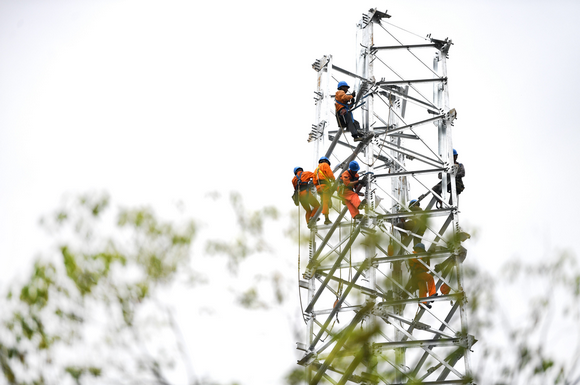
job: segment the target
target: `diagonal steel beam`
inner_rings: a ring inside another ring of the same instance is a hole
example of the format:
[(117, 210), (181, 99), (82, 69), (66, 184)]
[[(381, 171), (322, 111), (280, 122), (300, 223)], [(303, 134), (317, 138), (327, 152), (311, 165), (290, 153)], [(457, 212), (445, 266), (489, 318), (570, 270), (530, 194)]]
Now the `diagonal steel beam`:
[(321, 365), (316, 374), (312, 379), (308, 385), (314, 385), (318, 383), (326, 370), (327, 370), (342, 348), (351, 336), (353, 330), (359, 323), (373, 306), (372, 302), (365, 305), (355, 316), (350, 323), (346, 329), (344, 334), (336, 343), (333, 349), (322, 365)]
[(326, 277), (323, 283), (318, 290), (314, 295), (308, 306), (305, 310), (306, 313), (311, 313), (316, 302), (324, 290), (326, 286), (330, 280), (330, 276), (334, 274), (334, 273), (339, 266), (342, 260), (345, 256), (354, 242), (361, 230), (362, 222), (358, 222), (360, 223), (354, 228), (353, 232), (349, 241), (335, 262), (335, 263), (328, 273), (330, 275)]

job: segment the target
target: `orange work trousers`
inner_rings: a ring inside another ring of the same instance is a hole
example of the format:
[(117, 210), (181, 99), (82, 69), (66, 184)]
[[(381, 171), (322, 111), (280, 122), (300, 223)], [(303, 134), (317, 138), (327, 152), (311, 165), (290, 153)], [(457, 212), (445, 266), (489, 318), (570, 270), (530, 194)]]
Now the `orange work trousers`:
[(331, 190), (330, 186), (326, 187), (322, 185), (318, 192), (321, 196), (322, 206), (322, 214), (326, 216), (330, 215), (329, 214), (330, 209), (332, 206), (331, 198), (333, 193)]
[(357, 215), (359, 214), (360, 199), (358, 195), (358, 194), (353, 191), (345, 189), (343, 194), (341, 196), (345, 201), (345, 203), (350, 213), (353, 218)]
[(308, 190), (304, 190), (299, 192), (299, 199), (302, 206), (306, 211), (306, 215), (305, 216), (307, 224), (310, 219), (314, 216), (318, 209), (320, 205), (318, 201), (314, 195)]
[(426, 272), (415, 274), (413, 278), (417, 284), (419, 291), (419, 296), (422, 297), (433, 296), (436, 292), (436, 287), (433, 276)]

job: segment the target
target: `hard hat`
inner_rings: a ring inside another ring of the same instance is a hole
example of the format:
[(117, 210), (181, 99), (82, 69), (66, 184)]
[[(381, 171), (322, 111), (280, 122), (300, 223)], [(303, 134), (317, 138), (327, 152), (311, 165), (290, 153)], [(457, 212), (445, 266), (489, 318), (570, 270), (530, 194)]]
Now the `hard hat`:
[(339, 89), (344, 86), (348, 87), (349, 88), (350, 88), (346, 82), (344, 81), (340, 81), (338, 84), (337, 89)]
[(302, 170), (303, 171), (302, 167), (295, 167), (294, 170), (294, 174), (296, 174), (297, 170)]
[(318, 163), (323, 163), (321, 162), (326, 161), (330, 166), (330, 160), (326, 157), (322, 157), (320, 158)]
[(459, 154), (457, 152), (454, 148), (453, 150), (453, 155), (455, 156)]
[(349, 164), (349, 169), (355, 172), (359, 170), (360, 170), (360, 168), (359, 164), (355, 161), (351, 161)]
[(420, 251), (419, 250), (425, 251), (425, 247), (423, 243), (418, 243), (414, 246), (414, 250), (416, 251)]
[(409, 206), (410, 206), (417, 202), (417, 201), (418, 200), (414, 199), (409, 202)]

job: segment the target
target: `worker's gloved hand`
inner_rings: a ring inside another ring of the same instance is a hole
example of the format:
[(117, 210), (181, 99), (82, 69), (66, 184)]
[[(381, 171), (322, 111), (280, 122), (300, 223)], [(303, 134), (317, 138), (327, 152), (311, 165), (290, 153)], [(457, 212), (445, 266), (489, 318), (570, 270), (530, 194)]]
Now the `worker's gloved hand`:
[(356, 96), (356, 91), (353, 91), (352, 95), (354, 99)]

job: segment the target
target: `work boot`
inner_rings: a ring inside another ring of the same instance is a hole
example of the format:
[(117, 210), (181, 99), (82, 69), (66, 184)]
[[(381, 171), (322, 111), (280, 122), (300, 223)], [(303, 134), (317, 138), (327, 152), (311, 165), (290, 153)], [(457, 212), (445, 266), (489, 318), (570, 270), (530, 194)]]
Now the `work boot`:
[(355, 220), (359, 220), (363, 219), (363, 215), (361, 214), (357, 214), (354, 218)]
[(359, 142), (363, 140), (363, 137), (361, 136), (354, 136), (353, 139), (355, 142)]
[(327, 217), (325, 220), (324, 224), (327, 225), (333, 224), (332, 223), (332, 221)]

